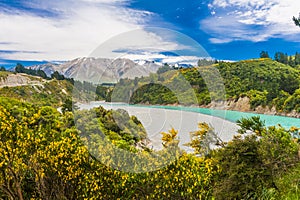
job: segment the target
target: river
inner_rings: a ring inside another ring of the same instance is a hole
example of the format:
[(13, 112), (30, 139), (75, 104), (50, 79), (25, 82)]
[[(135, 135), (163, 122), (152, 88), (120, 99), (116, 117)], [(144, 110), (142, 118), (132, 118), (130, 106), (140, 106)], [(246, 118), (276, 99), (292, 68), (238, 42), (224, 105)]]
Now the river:
[(179, 131), (178, 136), (180, 140), (179, 146), (187, 151), (191, 151), (192, 150), (184, 145), (190, 141), (190, 132), (198, 130), (197, 125), (200, 122), (205, 122), (211, 125), (220, 138), (224, 141), (230, 141), (236, 133), (239, 127), (236, 125), (236, 121), (242, 117), (247, 118), (254, 116), (259, 116), (265, 122), (266, 126), (273, 126), (279, 124), (285, 128), (289, 128), (292, 126), (300, 127), (300, 119), (281, 116), (257, 114), (244, 112), (221, 110), (217, 110), (205, 108), (177, 106), (160, 106), (154, 105), (150, 106), (142, 105), (131, 105), (123, 103), (115, 103), (99, 102), (91, 102), (87, 104), (79, 104), (80, 109), (90, 109), (94, 107), (102, 106), (106, 109), (124, 109), (131, 115), (137, 116), (144, 126), (151, 141), (154, 149), (162, 149), (161, 140), (161, 132), (167, 131), (173, 127), (175, 129)]

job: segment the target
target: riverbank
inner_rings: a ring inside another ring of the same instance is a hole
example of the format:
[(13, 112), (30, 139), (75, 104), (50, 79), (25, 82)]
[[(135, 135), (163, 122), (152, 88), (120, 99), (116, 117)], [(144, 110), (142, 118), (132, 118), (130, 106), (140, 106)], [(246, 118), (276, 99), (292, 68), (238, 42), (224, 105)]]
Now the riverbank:
[[(187, 106), (190, 107), (195, 108), (195, 107), (211, 109), (219, 110), (234, 111), (250, 113), (254, 114), (273, 115), (287, 117), (300, 118), (300, 113), (295, 110), (293, 110), (290, 112), (281, 112), (277, 110), (276, 110), (275, 106), (270, 107), (268, 106), (261, 106), (261, 105), (253, 109), (251, 108), (250, 103), (250, 99), (247, 97), (240, 97), (239, 99), (235, 100), (231, 100), (219, 102), (212, 102), (206, 105), (191, 105)], [(168, 104), (162, 106), (180, 106), (176, 103), (174, 104)], [(151, 104), (142, 104), (147, 106), (151, 106)]]
[(148, 136), (151, 141), (150, 145), (155, 149), (162, 149), (161, 138), (161, 132), (166, 132), (172, 128), (178, 131), (178, 137), (180, 140), (179, 146), (187, 151), (191, 151), (191, 149), (183, 145), (190, 142), (190, 132), (198, 130), (198, 122), (205, 122), (211, 125), (220, 138), (224, 141), (230, 141), (233, 137), (236, 132), (237, 134), (238, 127), (235, 123), (225, 120), (219, 117), (212, 116), (199, 113), (191, 112), (180, 110), (175, 110), (159, 108), (148, 107), (138, 106), (134, 106), (122, 103), (108, 103), (101, 101), (103, 102), (92, 102), (88, 104), (77, 104), (82, 109), (90, 109), (101, 105), (106, 109), (123, 109), (127, 111), (130, 115), (135, 115), (141, 122), (145, 128), (147, 132)]
[(300, 113), (299, 113), (294, 110), (290, 112), (281, 112), (276, 110), (275, 106), (270, 107), (268, 106), (261, 106), (261, 105), (253, 109), (251, 108), (250, 103), (250, 99), (247, 97), (240, 97), (239, 99), (235, 100), (230, 100), (218, 103), (214, 102), (204, 106), (199, 106), (203, 108), (218, 109), (223, 109), (227, 110), (243, 112), (247, 112), (257, 114), (273, 115), (289, 117), (300, 118)]

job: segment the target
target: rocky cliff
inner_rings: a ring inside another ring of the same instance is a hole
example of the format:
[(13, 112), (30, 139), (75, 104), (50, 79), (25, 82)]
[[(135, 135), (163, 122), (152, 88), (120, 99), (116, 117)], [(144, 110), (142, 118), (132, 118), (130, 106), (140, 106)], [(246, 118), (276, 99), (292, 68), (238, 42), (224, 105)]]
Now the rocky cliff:
[(229, 100), (225, 102), (217, 102), (219, 103), (213, 102), (203, 107), (217, 109), (222, 109), (238, 111), (243, 112), (249, 112), (261, 114), (276, 115), (300, 118), (300, 113), (298, 113), (294, 110), (290, 112), (278, 112), (274, 106), (272, 107), (267, 106), (263, 107), (264, 106), (259, 106), (253, 109), (251, 109), (249, 97), (240, 97), (239, 99), (235, 100)]

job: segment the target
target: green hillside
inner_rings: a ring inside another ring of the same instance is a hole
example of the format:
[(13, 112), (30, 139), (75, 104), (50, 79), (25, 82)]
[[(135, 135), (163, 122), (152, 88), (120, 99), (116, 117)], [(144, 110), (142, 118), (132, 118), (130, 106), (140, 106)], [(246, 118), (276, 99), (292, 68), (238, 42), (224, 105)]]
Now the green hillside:
[[(45, 106), (45, 105), (57, 107), (61, 106), (67, 99), (72, 99), (76, 101), (86, 101), (89, 99), (95, 100), (95, 91), (91, 90), (87, 90), (82, 87), (74, 87), (74, 83), (69, 80), (58, 80), (54, 78), (50, 80), (35, 76), (25, 74), (8, 72), (0, 72), (0, 96), (12, 98), (27, 102), (33, 103), (39, 106)], [(76, 83), (76, 85), (84, 85), (80, 83)]]
[[(211, 103), (211, 98), (215, 101), (222, 100), (222, 92), (217, 90), (224, 84), (226, 95), (226, 100), (236, 101), (241, 97), (249, 96), (250, 100), (251, 108), (254, 109), (258, 106), (275, 106), (278, 111), (288, 112), (294, 110), (300, 113), (300, 101), (299, 97), (300, 91), (299, 87), (300, 83), (299, 79), (300, 75), (299, 69), (268, 59), (255, 59), (231, 63), (227, 62), (222, 62), (209, 66), (203, 66), (199, 67), (175, 70), (171, 68), (162, 73), (153, 74), (149, 77), (140, 78), (135, 80), (121, 80), (116, 86), (111, 95), (111, 101), (126, 101), (132, 103), (167, 104), (171, 104), (178, 103), (188, 105), (194, 104), (205, 105)], [(216, 69), (218, 69), (222, 79), (216, 78)], [(133, 94), (131, 98), (128, 97)]]

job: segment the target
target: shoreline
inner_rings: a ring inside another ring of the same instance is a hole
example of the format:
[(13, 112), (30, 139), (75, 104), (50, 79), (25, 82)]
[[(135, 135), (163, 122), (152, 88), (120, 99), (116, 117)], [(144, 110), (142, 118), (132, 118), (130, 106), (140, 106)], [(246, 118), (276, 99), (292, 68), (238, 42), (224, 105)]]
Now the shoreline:
[(181, 148), (189, 152), (193, 150), (190, 148), (183, 145), (190, 142), (190, 132), (197, 131), (198, 129), (198, 123), (202, 122), (206, 122), (212, 127), (213, 127), (218, 136), (225, 142), (227, 142), (234, 138), (232, 137), (237, 134), (238, 126), (234, 123), (224, 119), (217, 117), (200, 113), (178, 110), (174, 110), (162, 108), (156, 108), (142, 107), (147, 105), (136, 106), (122, 103), (114, 103), (101, 101), (99, 102), (92, 102), (89, 104), (83, 104), (79, 105), (80, 109), (90, 109), (101, 105), (106, 109), (123, 109), (127, 111), (131, 115), (135, 115), (141, 122), (145, 128), (148, 136), (151, 142), (150, 146), (152, 145), (153, 149), (162, 149), (161, 138), (161, 132), (166, 132), (172, 128), (178, 131), (179, 145)]
[[(175, 106), (173, 107), (183, 106), (189, 108), (201, 108), (214, 110), (227, 111), (235, 111), (245, 113), (254, 114), (258, 114), (274, 116), (286, 117), (295, 118), (300, 118), (300, 113), (298, 113), (294, 110), (290, 112), (280, 112), (275, 109), (275, 107), (269, 108), (268, 106), (264, 107), (260, 106), (256, 107), (254, 110), (250, 108), (250, 105), (246, 105), (244, 109), (233, 108), (232, 104), (234, 104), (234, 101), (227, 101), (223, 102), (219, 102), (221, 103), (215, 102), (211, 103), (207, 105), (194, 105), (196, 104), (188, 105), (181, 105), (176, 103), (174, 104), (146, 104), (148, 103), (140, 104), (131, 104), (134, 105), (153, 106)], [(106, 102), (109, 103), (111, 102)]]

